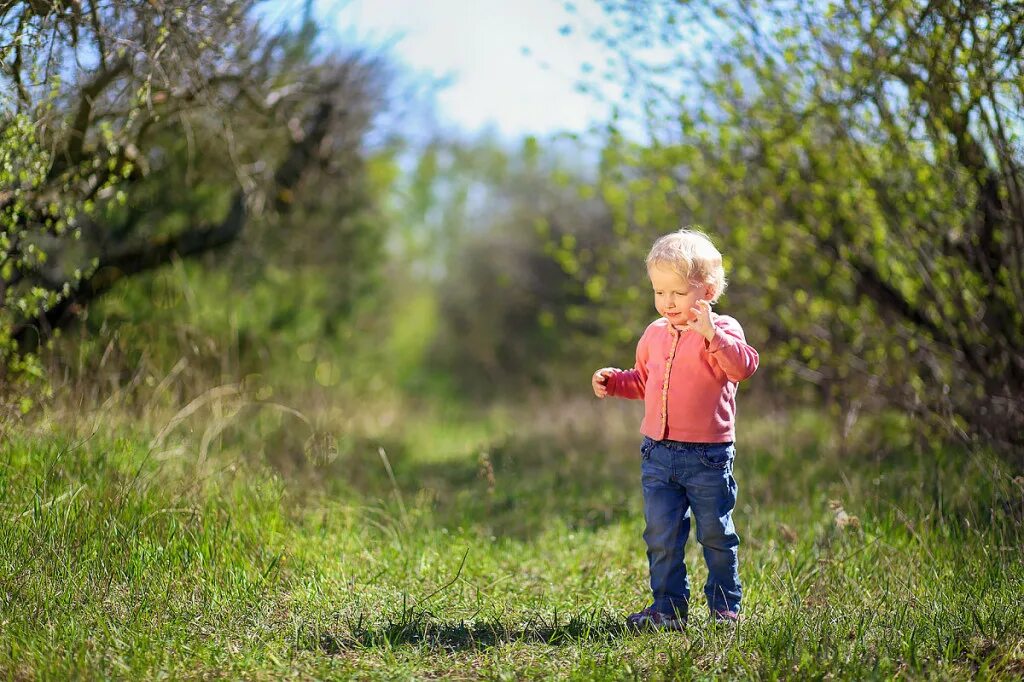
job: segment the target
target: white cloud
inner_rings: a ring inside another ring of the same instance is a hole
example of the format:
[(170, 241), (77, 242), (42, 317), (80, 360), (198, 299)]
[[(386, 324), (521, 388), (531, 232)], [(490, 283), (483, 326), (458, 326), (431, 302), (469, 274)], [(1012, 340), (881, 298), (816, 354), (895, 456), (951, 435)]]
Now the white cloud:
[[(591, 122), (607, 119), (608, 107), (589, 95), (575, 91), (585, 61), (600, 69), (605, 59), (602, 46), (586, 37), (580, 26), (594, 25), (601, 20), (601, 9), (592, 3), (579, 3), (583, 7), (570, 14), (560, 0), (352, 0), (337, 10), (337, 2), (323, 2), (317, 7), (335, 20), (340, 31), (370, 45), (391, 45), (390, 52), (413, 69), (436, 77), (451, 76), (451, 83), (437, 94), (437, 104), (441, 118), (472, 132), (491, 124), (503, 135), (544, 134), (559, 130), (584, 131)], [(575, 29), (566, 35), (559, 30), (568, 24)]]

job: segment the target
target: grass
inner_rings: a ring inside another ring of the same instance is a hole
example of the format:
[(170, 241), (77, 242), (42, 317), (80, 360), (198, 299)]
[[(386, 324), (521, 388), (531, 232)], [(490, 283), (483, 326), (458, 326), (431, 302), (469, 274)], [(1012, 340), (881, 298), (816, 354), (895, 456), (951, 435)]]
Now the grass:
[[(323, 416), (292, 417), (281, 409), (253, 408), (210, 429), (228, 409), (203, 406), (155, 441), (161, 421), (54, 412), (0, 445), (0, 670), (9, 678), (307, 678), (584, 679), (745, 677), (754, 678), (1018, 678), (1024, 674), (1024, 565), (1021, 552), (1024, 481), (983, 454), (917, 447), (905, 441), (899, 421), (869, 423), (845, 448), (837, 448), (826, 421), (810, 413), (744, 418), (736, 470), (745, 620), (735, 629), (715, 629), (695, 606), (687, 633), (627, 633), (622, 619), (647, 601), (634, 413), (628, 406), (572, 401), (471, 415), (433, 408), (397, 409), (385, 419), (347, 420), (344, 433), (308, 432), (331, 421)], [(692, 537), (687, 557), (696, 596), (707, 575)]]

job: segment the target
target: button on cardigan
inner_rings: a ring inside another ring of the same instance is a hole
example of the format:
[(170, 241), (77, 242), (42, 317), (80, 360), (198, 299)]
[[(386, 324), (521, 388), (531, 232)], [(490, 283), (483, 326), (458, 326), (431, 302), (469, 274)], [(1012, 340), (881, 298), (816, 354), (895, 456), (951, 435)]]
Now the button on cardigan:
[(738, 383), (752, 375), (758, 367), (759, 357), (757, 351), (746, 343), (742, 328), (733, 317), (711, 314), (716, 333), (710, 342), (696, 331), (679, 332), (664, 317), (648, 325), (637, 346), (635, 367), (612, 374), (607, 383), (608, 394), (629, 399), (644, 399), (645, 407), (641, 433), (654, 439), (704, 443), (721, 443), (735, 440), (736, 392)]

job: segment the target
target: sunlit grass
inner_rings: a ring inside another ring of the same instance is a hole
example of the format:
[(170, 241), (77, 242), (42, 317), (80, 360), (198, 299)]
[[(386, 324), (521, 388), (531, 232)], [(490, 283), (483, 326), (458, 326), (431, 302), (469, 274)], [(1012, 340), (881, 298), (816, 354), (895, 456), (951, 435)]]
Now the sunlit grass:
[[(878, 446), (892, 441), (878, 424), (839, 455), (827, 423), (809, 414), (751, 417), (737, 462), (745, 620), (734, 630), (714, 629), (697, 602), (686, 634), (631, 634), (622, 628), (624, 616), (647, 600), (634, 415), (628, 408), (580, 401), (488, 412), (410, 410), (385, 423), (352, 421), (352, 433), (318, 455), (302, 449), (259, 448), (251, 430), (267, 407), (242, 413), (203, 458), (198, 455), (214, 411), (209, 405), (187, 417), (157, 445), (153, 426), (108, 432), (87, 416), (45, 420), (4, 445), (0, 457), (0, 599), (3, 633), (0, 666), (11, 677), (348, 677), (489, 678), (550, 676), (585, 679), (728, 677), (1019, 677), (1024, 671), (1024, 567), (1021, 560), (1022, 482), (981, 453)], [(696, 595), (706, 574), (692, 537), (687, 553)], [(309, 425), (295, 417), (282, 428), (304, 434)], [(306, 437), (281, 437), (286, 447)]]

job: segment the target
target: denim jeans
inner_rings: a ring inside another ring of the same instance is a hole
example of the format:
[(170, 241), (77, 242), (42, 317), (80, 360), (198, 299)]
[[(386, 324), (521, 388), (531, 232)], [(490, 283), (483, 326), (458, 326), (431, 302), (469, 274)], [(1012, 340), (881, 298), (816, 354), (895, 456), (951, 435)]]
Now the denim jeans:
[(741, 585), (738, 572), (738, 538), (731, 516), (736, 502), (737, 485), (732, 475), (735, 450), (733, 443), (685, 443), (667, 440), (657, 441), (645, 436), (641, 446), (642, 462), (641, 468), (646, 528), (644, 533), (650, 570), (650, 582), (656, 611), (687, 616), (690, 593), (690, 585), (684, 558), (684, 551), (691, 525), (691, 510), (696, 523), (696, 539), (701, 544), (709, 573), (704, 591), (711, 610), (740, 611)]

